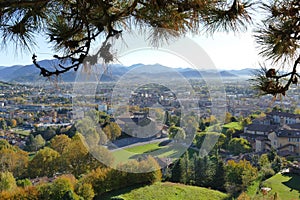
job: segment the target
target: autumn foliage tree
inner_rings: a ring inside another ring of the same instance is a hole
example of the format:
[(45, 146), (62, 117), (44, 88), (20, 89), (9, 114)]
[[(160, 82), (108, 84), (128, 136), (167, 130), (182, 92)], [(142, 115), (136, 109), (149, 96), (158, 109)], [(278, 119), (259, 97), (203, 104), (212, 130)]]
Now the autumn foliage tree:
[(242, 160), (238, 162), (231, 160), (230, 160), (225, 167), (226, 174), (225, 178), (226, 182), (226, 191), (232, 194), (242, 191), (244, 191), (257, 177), (257, 169), (251, 165), (249, 161), (243, 160)]
[(29, 157), (28, 159), (28, 153), (22, 150), (15, 146), (10, 145), (6, 140), (0, 140), (0, 172), (5, 172), (7, 171), (12, 172), (15, 177), (19, 178), (24, 177), (28, 166)]
[(45, 176), (52, 177), (53, 175), (59, 171), (59, 164), (60, 154), (56, 151), (48, 147), (45, 147), (37, 152), (37, 153), (34, 157), (29, 163), (29, 169), (28, 167), (29, 173), (29, 177), (33, 178), (37, 177), (41, 177)]

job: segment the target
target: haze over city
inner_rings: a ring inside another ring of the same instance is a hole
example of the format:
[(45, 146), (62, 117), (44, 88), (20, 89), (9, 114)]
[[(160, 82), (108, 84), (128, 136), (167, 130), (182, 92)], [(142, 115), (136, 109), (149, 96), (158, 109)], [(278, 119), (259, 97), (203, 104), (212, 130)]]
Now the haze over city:
[[(252, 35), (253, 34), (250, 29), (248, 32), (242, 33), (224, 33), (226, 32), (217, 33), (213, 36), (199, 35), (189, 37), (194, 41), (206, 52), (213, 61), (217, 69), (221, 70), (226, 69), (259, 68), (259, 62), (262, 60), (258, 54), (254, 38)], [(32, 64), (32, 53), (34, 53), (38, 56), (38, 60), (53, 59), (54, 52), (52, 50), (50, 44), (45, 41), (45, 37), (37, 36), (36, 43), (36, 48), (31, 52), (16, 52), (15, 48), (12, 44), (8, 44), (7, 47), (1, 50), (0, 59), (0, 66), (27, 65)], [(147, 50), (143, 49), (130, 53), (125, 56), (118, 58), (118, 60), (122, 65), (129, 66), (137, 63), (152, 64), (159, 63), (171, 67), (191, 68), (191, 66), (185, 61), (177, 56), (170, 53), (160, 51), (154, 48), (151, 50)]]

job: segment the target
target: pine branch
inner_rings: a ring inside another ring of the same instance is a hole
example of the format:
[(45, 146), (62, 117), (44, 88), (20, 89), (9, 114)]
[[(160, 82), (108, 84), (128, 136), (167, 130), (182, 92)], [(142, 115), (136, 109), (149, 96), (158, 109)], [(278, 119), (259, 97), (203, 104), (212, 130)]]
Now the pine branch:
[(51, 1), (49, 0), (21, 0), (23, 1), (17, 0), (2, 0), (0, 3), (0, 8), (11, 7), (23, 8), (26, 7), (35, 7), (39, 5), (44, 5)]

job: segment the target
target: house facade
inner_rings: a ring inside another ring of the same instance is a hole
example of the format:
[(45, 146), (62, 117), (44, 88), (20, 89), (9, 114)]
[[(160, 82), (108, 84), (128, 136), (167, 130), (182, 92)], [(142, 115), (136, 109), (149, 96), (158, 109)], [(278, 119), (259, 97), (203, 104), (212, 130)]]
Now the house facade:
[(280, 125), (289, 124), (295, 124), (300, 123), (300, 116), (299, 114), (295, 114), (283, 112), (274, 111), (268, 114), (272, 119), (273, 124), (282, 124)]
[(277, 130), (277, 131), (270, 134), (268, 138), (270, 140), (270, 144), (272, 148), (277, 149), (278, 152), (282, 154), (287, 154), (294, 155), (292, 154), (299, 155), (300, 155), (300, 130), (291, 129), (285, 128), (284, 128)]
[(259, 120), (249, 125), (244, 128), (244, 132), (240, 137), (247, 139), (252, 145), (256, 152), (264, 152), (273, 149), (277, 150), (278, 154), (283, 156), (296, 155), (300, 155), (300, 115), (282, 112), (271, 112), (263, 119)]

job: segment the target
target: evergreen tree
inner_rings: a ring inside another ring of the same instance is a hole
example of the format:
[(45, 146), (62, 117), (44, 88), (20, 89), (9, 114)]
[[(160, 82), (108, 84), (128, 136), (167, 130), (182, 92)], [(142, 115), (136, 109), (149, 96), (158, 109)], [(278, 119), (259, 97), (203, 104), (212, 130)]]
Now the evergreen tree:
[(171, 117), (168, 111), (165, 111), (165, 125), (169, 127), (171, 124)]
[(173, 166), (171, 172), (171, 179), (169, 179), (173, 182), (178, 182), (176, 183), (180, 182), (181, 176), (181, 170), (180, 163), (180, 159), (176, 161)]
[(212, 180), (212, 185), (211, 187), (215, 189), (223, 191), (225, 188), (225, 166), (223, 161), (220, 157), (216, 159), (216, 170), (213, 181)]
[(190, 173), (189, 168), (190, 168), (189, 163), (189, 156), (187, 151), (180, 160), (179, 163), (180, 161), (180, 182), (184, 184), (187, 184), (188, 183), (190, 178), (189, 175), (190, 177), (189, 171)]

